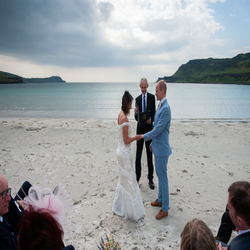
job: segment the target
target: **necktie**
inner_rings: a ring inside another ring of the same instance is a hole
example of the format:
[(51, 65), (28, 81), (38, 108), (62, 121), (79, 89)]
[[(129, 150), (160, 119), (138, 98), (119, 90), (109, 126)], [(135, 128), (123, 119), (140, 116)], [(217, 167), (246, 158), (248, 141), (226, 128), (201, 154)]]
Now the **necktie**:
[(143, 108), (144, 109), (143, 112), (146, 112), (146, 104), (145, 95), (144, 95)]

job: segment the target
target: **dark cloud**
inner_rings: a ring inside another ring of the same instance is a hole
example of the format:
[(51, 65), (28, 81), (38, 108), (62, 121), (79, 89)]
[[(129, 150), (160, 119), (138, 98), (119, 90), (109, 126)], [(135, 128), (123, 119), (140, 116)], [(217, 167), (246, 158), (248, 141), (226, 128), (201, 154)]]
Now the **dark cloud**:
[(102, 32), (99, 26), (99, 22), (108, 19), (109, 15), (113, 8), (111, 4), (103, 2), (96, 5), (96, 2), (92, 0), (76, 0), (72, 1), (50, 0), (34, 0), (30, 1), (22, 0), (16, 1), (1, 1), (0, 6), (0, 27), (1, 31), (0, 48), (0, 54), (11, 56), (24, 60), (33, 61), (37, 63), (48, 64), (52, 64), (64, 66), (96, 66), (107, 65), (107, 62), (111, 63), (116, 61), (113, 52), (115, 48), (110, 46), (105, 39), (101, 36)]

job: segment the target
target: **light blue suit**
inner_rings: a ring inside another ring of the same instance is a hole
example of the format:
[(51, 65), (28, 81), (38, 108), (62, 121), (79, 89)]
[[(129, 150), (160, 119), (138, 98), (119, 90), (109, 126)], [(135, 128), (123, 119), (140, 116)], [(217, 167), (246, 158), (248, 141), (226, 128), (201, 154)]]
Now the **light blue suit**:
[(166, 98), (162, 104), (157, 110), (155, 114), (154, 122), (154, 126), (153, 130), (143, 135), (145, 141), (153, 139), (151, 144), (152, 149), (155, 159), (155, 167), (159, 182), (158, 198), (158, 202), (162, 203), (162, 209), (166, 212), (168, 212), (169, 206), (169, 192), (167, 172), (167, 168), (168, 158), (172, 153), (169, 142), (169, 134), (171, 119), (171, 110)]

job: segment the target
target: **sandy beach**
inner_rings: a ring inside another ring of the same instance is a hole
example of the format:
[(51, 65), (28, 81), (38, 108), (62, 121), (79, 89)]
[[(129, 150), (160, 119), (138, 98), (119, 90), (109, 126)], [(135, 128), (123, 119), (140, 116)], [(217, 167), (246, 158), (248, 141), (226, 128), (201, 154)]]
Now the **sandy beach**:
[[(196, 217), (205, 221), (216, 236), (222, 213), (224, 212), (227, 200), (227, 189), (232, 182), (240, 180), (250, 181), (250, 153), (250, 123), (234, 123), (194, 122), (184, 123), (172, 121), (170, 136), (170, 142), (173, 153), (169, 158), (168, 171), (170, 194), (170, 209), (168, 217), (158, 221), (154, 218), (160, 208), (151, 207), (150, 202), (157, 198), (158, 179), (154, 172), (155, 191), (148, 187), (146, 158), (144, 149), (142, 163), (142, 177), (140, 183), (140, 189), (146, 212), (146, 217), (138, 222), (124, 220), (112, 212), (112, 205), (119, 176), (115, 153), (117, 145), (118, 130), (115, 120), (67, 120), (0, 118), (0, 171), (8, 179), (13, 196), (24, 180), (28, 180), (34, 185), (53, 188), (60, 182), (64, 185), (71, 197), (74, 204), (75, 212), (69, 219), (71, 226), (71, 234), (64, 237), (65, 243), (74, 245), (75, 249), (97, 249), (100, 240), (103, 235), (112, 233), (121, 244), (121, 249), (179, 249), (181, 232), (186, 222), (191, 219)], [(132, 119), (133, 133), (135, 135), (136, 122)], [(134, 157), (135, 156), (136, 142), (132, 143)]]

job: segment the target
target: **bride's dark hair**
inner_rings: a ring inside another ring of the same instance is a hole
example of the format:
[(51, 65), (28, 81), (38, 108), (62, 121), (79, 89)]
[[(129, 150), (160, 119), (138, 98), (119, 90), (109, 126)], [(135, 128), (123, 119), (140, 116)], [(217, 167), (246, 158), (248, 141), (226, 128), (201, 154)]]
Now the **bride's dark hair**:
[(130, 111), (130, 104), (133, 99), (132, 95), (128, 92), (130, 91), (125, 91), (123, 96), (122, 99), (122, 106), (121, 108), (122, 110), (125, 114), (126, 116)]

